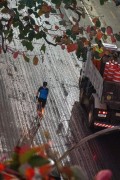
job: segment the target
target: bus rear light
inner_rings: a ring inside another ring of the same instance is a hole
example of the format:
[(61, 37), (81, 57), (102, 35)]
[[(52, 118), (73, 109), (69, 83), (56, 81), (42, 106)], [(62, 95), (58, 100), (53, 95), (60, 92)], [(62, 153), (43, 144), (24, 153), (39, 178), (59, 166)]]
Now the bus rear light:
[(98, 114), (108, 114), (107, 111), (101, 111), (103, 110), (99, 111), (98, 110)]
[(98, 117), (103, 117), (104, 119), (107, 115), (107, 111), (101, 111), (103, 110), (99, 111), (98, 112)]

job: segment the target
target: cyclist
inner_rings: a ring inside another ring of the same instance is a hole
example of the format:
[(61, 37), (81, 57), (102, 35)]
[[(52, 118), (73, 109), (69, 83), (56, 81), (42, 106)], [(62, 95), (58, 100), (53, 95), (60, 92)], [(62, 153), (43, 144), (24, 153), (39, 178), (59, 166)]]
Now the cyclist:
[(42, 107), (42, 115), (44, 113), (44, 109), (46, 104), (49, 91), (49, 89), (47, 87), (47, 82), (43, 82), (43, 86), (39, 87), (38, 92), (37, 90), (36, 98), (41, 105)]

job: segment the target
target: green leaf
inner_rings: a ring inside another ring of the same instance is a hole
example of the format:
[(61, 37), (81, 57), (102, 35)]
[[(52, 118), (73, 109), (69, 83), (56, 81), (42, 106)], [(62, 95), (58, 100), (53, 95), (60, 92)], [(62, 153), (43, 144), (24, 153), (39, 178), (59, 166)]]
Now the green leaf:
[(15, 12), (16, 14), (18, 12), (17, 8), (12, 8)]
[(9, 34), (9, 30), (5, 30), (3, 31), (5, 35), (8, 35)]
[(46, 47), (44, 43), (41, 47), (40, 51), (43, 51), (45, 54)]
[(7, 38), (10, 44), (11, 40), (12, 42), (13, 37), (14, 36), (10, 36)]
[(9, 43), (12, 41), (13, 37), (13, 30), (11, 30), (13, 29), (9, 30), (7, 40), (8, 38)]
[(28, 29), (24, 29), (22, 32), (20, 29), (20, 33), (23, 34), (24, 37), (27, 36), (28, 32)]
[(78, 48), (76, 52), (76, 56), (79, 58), (80, 58), (82, 54), (82, 50)]
[(100, 5), (104, 5), (105, 0), (100, 0)]
[(37, 32), (39, 33), (35, 34), (35, 38), (37, 39), (41, 39), (43, 37), (41, 32)]
[(35, 6), (35, 1), (31, 0), (27, 0), (26, 6), (30, 7), (31, 8)]
[(29, 164), (33, 167), (39, 167), (50, 163), (50, 161), (49, 160), (44, 158), (37, 155), (34, 155), (34, 156), (30, 158), (28, 162), (29, 162)]
[(28, 50), (32, 51), (34, 48), (32, 44), (32, 42), (24, 40), (21, 42), (23, 46), (26, 46), (27, 50)]
[(61, 36), (57, 36), (55, 40), (55, 42), (61, 42), (61, 38), (63, 38)]
[(30, 41), (32, 41), (35, 35), (35, 34), (34, 30), (31, 30), (28, 35), (29, 42)]
[[(99, 41), (96, 37), (95, 39), (95, 43), (99, 44), (98, 43), (98, 41)], [(104, 35), (103, 34), (103, 36), (104, 36)]]
[(20, 21), (19, 22), (19, 30), (22, 31), (23, 31), (24, 27), (23, 23)]
[(33, 10), (32, 9), (28, 9), (28, 13), (31, 14), (33, 13)]
[(101, 23), (99, 19), (95, 22), (97, 23), (95, 24), (98, 29), (101, 25)]
[(20, 14), (17, 12), (15, 15), (13, 20), (16, 21), (20, 21), (19, 17), (20, 19)]
[(20, 0), (19, 3), (21, 6), (23, 4), (28, 7), (31, 8), (35, 6), (35, 2), (32, 0)]
[(71, 37), (73, 40), (76, 40), (76, 35), (74, 34), (72, 34)]
[(101, 30), (104, 34), (106, 30), (106, 28), (105, 27), (101, 27)]
[(25, 8), (25, 4), (23, 4), (25, 3), (21, 4), (18, 6), (18, 10), (21, 10)]
[(114, 34), (117, 41), (120, 41), (120, 35), (118, 34)]
[(51, 13), (57, 13), (57, 12), (54, 8), (53, 10), (52, 8)]
[(43, 38), (47, 38), (45, 37), (47, 36), (45, 32), (41, 30), (40, 33)]
[(69, 4), (68, 5), (73, 3), (74, 5), (76, 2), (76, 0), (63, 0), (64, 5), (65, 4)]
[(37, 19), (39, 16), (37, 12), (32, 13), (34, 14)]
[(0, 20), (0, 30), (4, 29), (3, 28), (3, 26)]
[(51, 0), (52, 3), (58, 5), (56, 4), (61, 4), (61, 0)]
[(25, 16), (23, 17), (24, 21), (29, 21), (29, 16)]
[(105, 40), (107, 39), (107, 35), (105, 34), (101, 37)]
[(78, 48), (76, 52), (76, 55), (79, 59), (81, 57), (83, 49), (83, 44), (80, 40), (80, 42), (78, 42)]
[(13, 26), (15, 27), (19, 26), (19, 21), (13, 21)]
[(59, 22), (60, 25), (66, 26), (66, 21), (64, 20), (60, 21)]
[(96, 50), (94, 53), (94, 57), (97, 59), (101, 58), (100, 57), (98, 52)]
[[(26, 154), (28, 155), (24, 154), (23, 158), (21, 159), (21, 163), (23, 163), (27, 162), (27, 161), (31, 156), (31, 154)], [(27, 56), (23, 55), (25, 61), (27, 62), (31, 61), (30, 60)]]
[(34, 19), (31, 17), (30, 20), (31, 24), (34, 25), (36, 24)]
[[(20, 155), (19, 159), (21, 164), (23, 164), (27, 162), (28, 162), (29, 159), (35, 154), (35, 150), (34, 149), (30, 149), (25, 152), (20, 154)], [(29, 62), (29, 58), (24, 54), (23, 53), (24, 60), (27, 62)]]
[(4, 14), (8, 13), (8, 8), (3, 8), (1, 11), (1, 13), (5, 13)]
[(42, 0), (36, 0), (37, 3), (40, 4), (44, 1)]
[(9, 1), (4, 1), (0, 3), (0, 8), (4, 8), (3, 7), (7, 8), (8, 2)]
[(66, 33), (68, 36), (72, 35), (72, 31), (68, 29), (67, 28)]
[(19, 35), (18, 34), (19, 39), (24, 39), (25, 37), (24, 31), (21, 31)]

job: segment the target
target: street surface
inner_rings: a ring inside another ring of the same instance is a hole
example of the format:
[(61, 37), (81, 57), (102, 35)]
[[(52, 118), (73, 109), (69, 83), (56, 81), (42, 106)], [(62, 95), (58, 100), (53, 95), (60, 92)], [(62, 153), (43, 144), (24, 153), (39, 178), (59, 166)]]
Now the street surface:
[[(13, 55), (10, 53), (0, 55), (0, 152), (1, 156), (9, 157), (14, 146), (17, 144), (21, 137), (25, 136), (25, 140), (31, 143), (33, 132), (39, 120), (36, 120), (36, 107), (35, 98), (37, 90), (44, 80), (48, 82), (48, 87), (50, 91), (47, 104), (45, 109), (45, 113), (38, 131), (34, 138), (33, 145), (38, 145), (47, 141), (44, 135), (44, 131), (49, 131), (51, 137), (52, 147), (53, 150), (57, 151), (60, 156), (69, 148), (91, 133), (88, 129), (86, 123), (86, 114), (80, 106), (79, 103), (79, 91), (78, 84), (79, 72), (82, 64), (77, 59), (74, 53), (69, 54), (64, 50), (59, 47), (54, 47), (47, 45), (47, 50), (43, 61), (43, 58), (39, 50), (43, 42), (36, 42), (35, 54), (31, 54), (31, 61), (28, 65), (20, 54), (17, 59), (13, 59)], [(92, 180), (92, 178), (100, 169), (109, 168), (113, 171), (114, 175), (113, 179), (118, 180), (120, 176), (120, 132), (109, 135), (103, 136), (84, 144), (77, 149), (73, 150), (63, 162), (67, 164), (75, 164), (80, 165), (87, 175), (89, 180)], [(35, 67), (32, 62), (34, 55), (38, 55), (39, 59), (39, 64)], [(24, 50), (19, 42), (14, 42), (16, 48), (20, 51)], [(86, 23), (91, 23), (87, 17)], [(94, 0), (95, 5), (98, 7), (97, 12), (99, 8)], [(115, 24), (119, 22), (114, 20)], [(111, 7), (111, 3), (107, 4)], [(108, 22), (108, 19), (104, 20)], [(13, 48), (14, 44), (12, 44)]]

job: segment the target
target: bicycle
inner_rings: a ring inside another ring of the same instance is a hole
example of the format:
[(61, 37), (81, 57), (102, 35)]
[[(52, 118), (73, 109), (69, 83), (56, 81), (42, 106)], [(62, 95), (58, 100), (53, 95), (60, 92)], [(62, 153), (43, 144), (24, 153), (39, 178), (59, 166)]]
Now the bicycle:
[(42, 110), (42, 102), (39, 102), (37, 99), (37, 114), (40, 119), (42, 119), (43, 115)]

